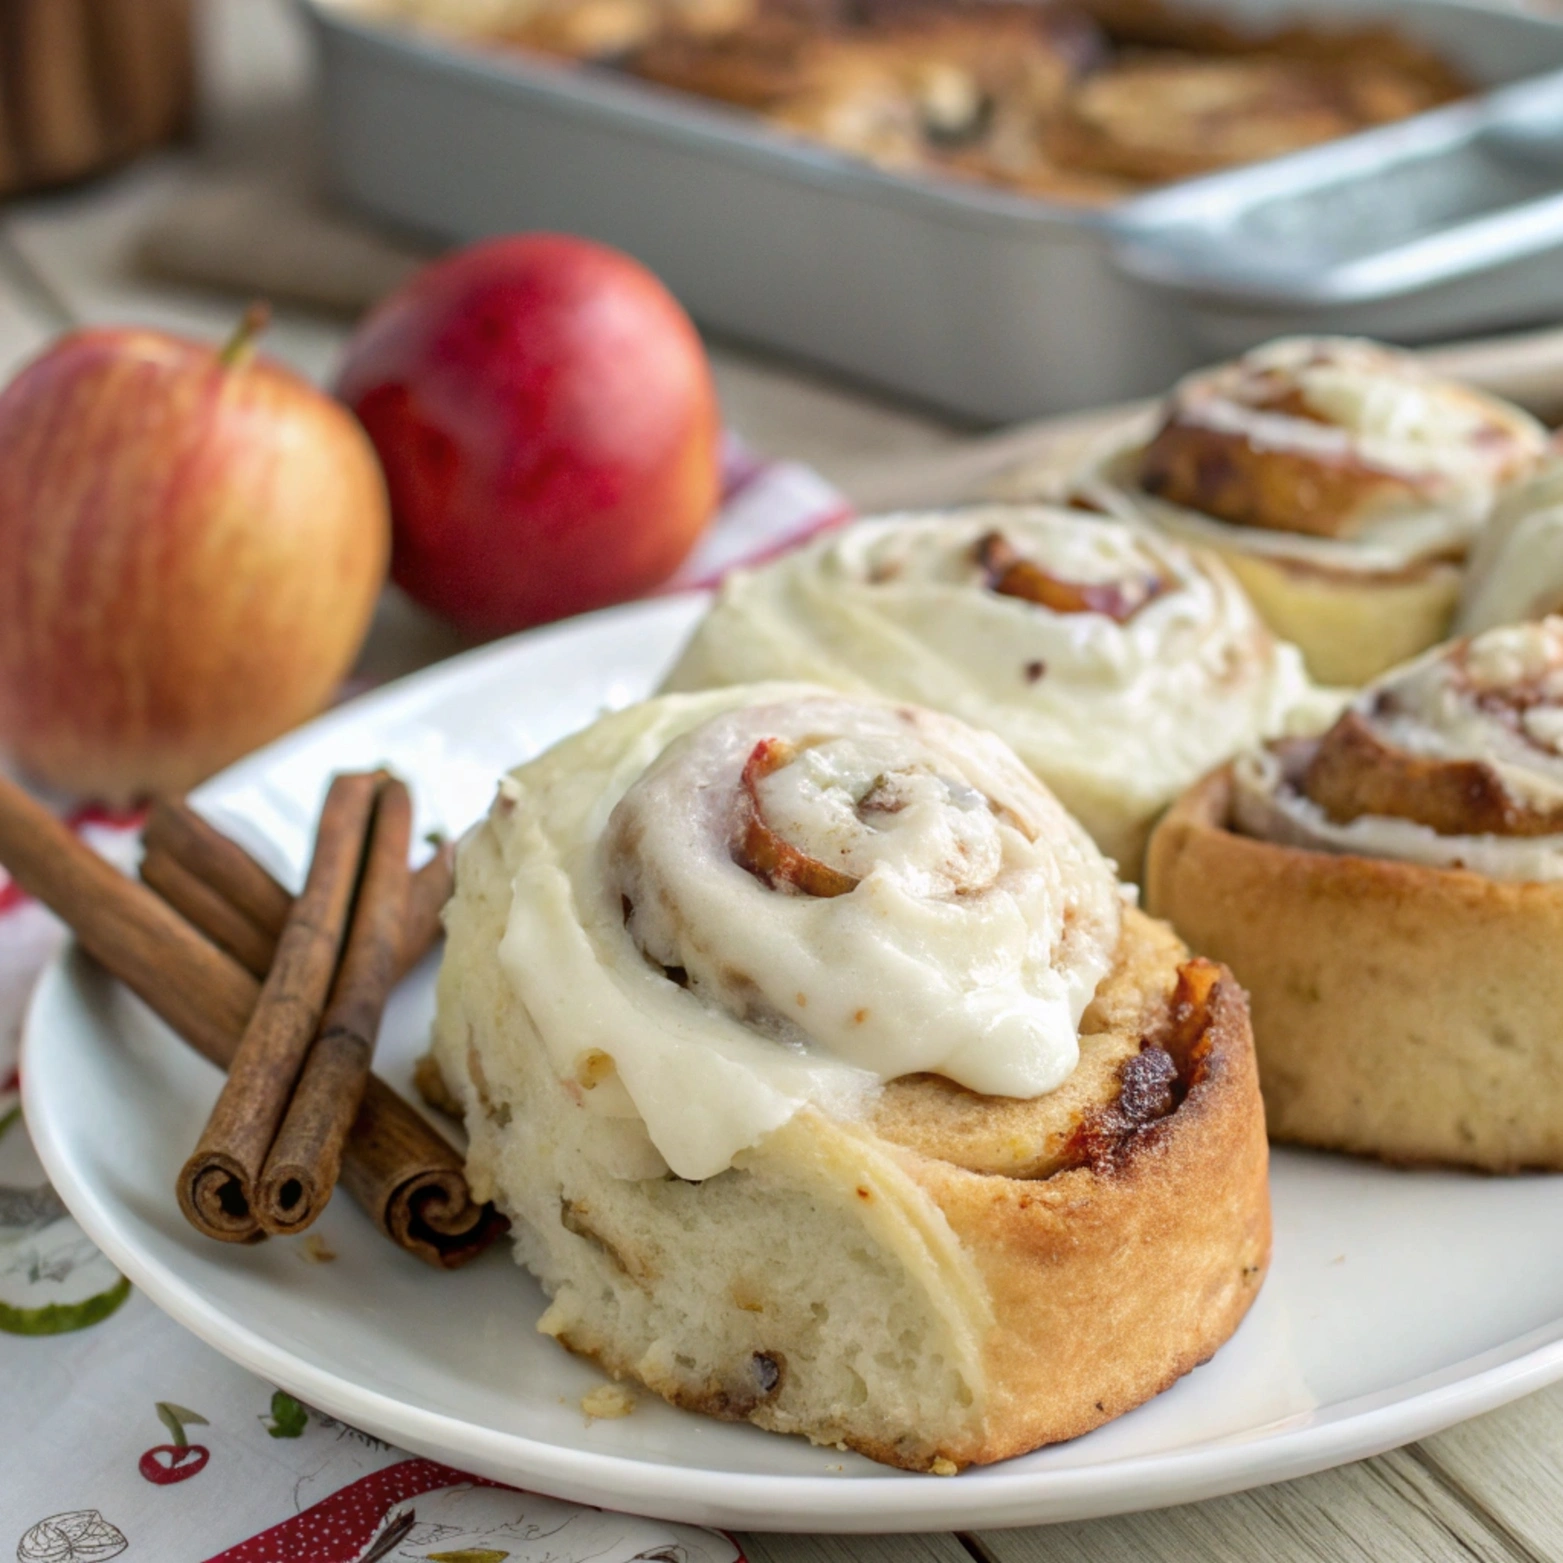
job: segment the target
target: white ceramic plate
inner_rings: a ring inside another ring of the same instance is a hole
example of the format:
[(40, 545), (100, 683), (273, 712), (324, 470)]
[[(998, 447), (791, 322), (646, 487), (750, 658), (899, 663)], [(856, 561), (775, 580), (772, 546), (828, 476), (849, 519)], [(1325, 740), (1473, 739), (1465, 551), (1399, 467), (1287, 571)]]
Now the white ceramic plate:
[[(69, 956), (46, 974), (30, 1014), (25, 1049), (26, 1114), (50, 1176), (83, 1227), (155, 1302), (224, 1354), (318, 1407), (412, 1450), (549, 1494), (686, 1521), (765, 1529), (896, 1531), (1029, 1524), (1176, 1503), (1309, 1472), (1413, 1439), (1563, 1376), (1563, 1177), (1492, 1178), (1400, 1170), (1285, 1151), (1274, 1157), (1275, 1265), (1255, 1310), (1219, 1355), (1153, 1402), (1083, 1439), (952, 1479), (912, 1476), (796, 1440), (699, 1418), (644, 1398), (626, 1419), (588, 1422), (578, 1404), (599, 1376), (531, 1328), (544, 1303), (533, 1281), (497, 1251), (456, 1275), (439, 1274), (386, 1246), (348, 1199), (335, 1200), (316, 1229), (338, 1258), (308, 1264), (297, 1240), (239, 1249), (198, 1239), (176, 1210), (172, 1182), (217, 1091), (218, 1075), (84, 960)], [(328, 773), (384, 759), (414, 782), (427, 825), (459, 830), (485, 809), (498, 773), (595, 716), (649, 692), (700, 609), (688, 597), (617, 610), (472, 653), (345, 706), (227, 772), (199, 794), (203, 808), (296, 883)], [(379, 1064), (404, 1089), (432, 1013), (432, 969), (423, 970), (396, 996)]]

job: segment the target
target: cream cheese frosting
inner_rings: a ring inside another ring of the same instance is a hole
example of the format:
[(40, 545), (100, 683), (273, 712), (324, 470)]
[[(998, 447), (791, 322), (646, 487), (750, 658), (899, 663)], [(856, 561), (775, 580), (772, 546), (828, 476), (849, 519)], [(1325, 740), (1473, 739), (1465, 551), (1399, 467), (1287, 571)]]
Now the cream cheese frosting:
[(1512, 486), (1501, 496), (1471, 556), (1456, 624), (1460, 634), (1474, 634), (1497, 625), (1544, 616), (1563, 607), (1563, 456), (1556, 456), (1527, 480)]
[[(853, 692), (875, 691), (935, 707), (1001, 735), (1128, 872), (1135, 873), (1149, 821), (1169, 800), (1210, 767), (1265, 735), (1318, 729), (1340, 703), (1312, 686), (1295, 649), (1275, 640), (1224, 567), (1144, 528), (1045, 506), (984, 506), (944, 513), (899, 515), (859, 522), (761, 568), (731, 575), (667, 681), (669, 689), (690, 689), (771, 677), (799, 677)], [(996, 546), (1025, 566), (1036, 566), (1062, 594), (1058, 609), (997, 587), (990, 559)]]
[[(1563, 617), (1501, 627), (1429, 653), (1366, 690), (1353, 707), (1378, 741), (1408, 755), (1443, 762), (1481, 761), (1517, 806), (1542, 813), (1563, 809)], [(1234, 767), (1233, 819), (1240, 832), (1291, 845), (1470, 870), (1501, 880), (1563, 879), (1563, 835), (1442, 834), (1415, 820), (1365, 814), (1348, 821), (1333, 820), (1306, 793), (1280, 754), (1261, 751), (1242, 756)]]
[(1241, 834), (1303, 849), (1414, 863), (1430, 867), (1470, 870), (1493, 879), (1536, 882), (1563, 879), (1563, 836), (1507, 837), (1492, 835), (1445, 836), (1417, 822), (1381, 816), (1364, 816), (1339, 824), (1297, 789), (1277, 755), (1267, 750), (1246, 754), (1235, 761), (1232, 821)]
[(1116, 951), (1123, 899), (1110, 865), (1055, 799), (998, 739), (933, 712), (791, 685), (661, 698), (607, 717), (509, 775), (484, 829), (498, 842), (513, 888), (498, 960), (554, 1068), (586, 1109), (623, 1126), (625, 1165), (646, 1176), (661, 1165), (688, 1179), (711, 1177), (810, 1103), (847, 1117), (889, 1078), (932, 1071), (983, 1093), (1027, 1097), (1055, 1089), (1076, 1067), (1078, 1022)]
[(1486, 761), (1516, 800), (1537, 809), (1563, 806), (1563, 617), (1494, 628), (1453, 649), (1443, 648), (1421, 658), (1377, 686), (1369, 704), (1377, 730), (1386, 741), (1409, 752), (1438, 759)]

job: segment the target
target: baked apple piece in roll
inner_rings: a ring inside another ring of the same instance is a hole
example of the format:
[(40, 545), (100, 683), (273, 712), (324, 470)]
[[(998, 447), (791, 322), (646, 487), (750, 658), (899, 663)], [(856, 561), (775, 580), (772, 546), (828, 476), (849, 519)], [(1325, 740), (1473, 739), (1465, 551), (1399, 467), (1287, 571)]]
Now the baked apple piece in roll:
[(731, 575), (666, 682), (671, 690), (789, 677), (921, 702), (1001, 735), (1130, 877), (1138, 876), (1150, 823), (1174, 796), (1215, 764), (1268, 735), (1324, 727), (1339, 705), (1312, 687), (1296, 650), (1276, 641), (1223, 565), (1148, 530), (1061, 509), (991, 506), (931, 515), (901, 515), (858, 523), (757, 570)]
[(1461, 567), (1501, 488), (1532, 471), (1546, 454), (1547, 432), (1523, 410), (1474, 389), (1434, 375), (1411, 355), (1363, 340), (1308, 338), (1280, 340), (1181, 383), (1148, 423), (1094, 453), (1073, 482), (1022, 470), (1001, 481), (1001, 493), (1016, 495), (1062, 487), (1076, 503), (1149, 521), (1182, 540), (1219, 551), (1274, 631), (1302, 648), (1313, 676), (1330, 685), (1360, 685), (1446, 637), (1460, 592)]
[(1198, 950), (1229, 963), (1250, 993), (1266, 1106), (1273, 1137), (1398, 1160), (1456, 1163), (1497, 1171), (1563, 1165), (1563, 779), (1563, 618), (1494, 629), (1439, 649), (1371, 685), (1322, 739), (1279, 743), (1246, 755), (1202, 782), (1174, 806), (1153, 836), (1148, 862), (1148, 904)]
[(1001, 741), (939, 713), (790, 684), (664, 697), (605, 718), (507, 777), (487, 821), (462, 845), (440, 984), (435, 1056), (470, 1130), (469, 1177), (514, 1220), (518, 1255), (552, 1299), (538, 1328), (679, 1406), (851, 1449), (905, 1468), (948, 1472), (1082, 1433), (1153, 1395), (1211, 1354), (1233, 1331), (1255, 1295), (1269, 1258), (1266, 1146), (1243, 993), (1226, 973), (1137, 911), (1086, 834)]

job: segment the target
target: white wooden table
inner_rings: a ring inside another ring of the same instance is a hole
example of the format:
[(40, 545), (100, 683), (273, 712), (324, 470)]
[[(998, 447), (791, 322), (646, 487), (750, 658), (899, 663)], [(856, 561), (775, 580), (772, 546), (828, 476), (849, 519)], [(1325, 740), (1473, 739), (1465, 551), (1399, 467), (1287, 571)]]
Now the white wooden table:
[[(1144, 1515), (1021, 1531), (911, 1537), (748, 1536), (744, 1546), (756, 1563), (830, 1563), (847, 1559), (963, 1563), (972, 1558), (1000, 1563), (1254, 1563), (1258, 1560), (1494, 1560), (1563, 1560), (1563, 1390), (1562, 1385), (1405, 1449), (1318, 1476), (1229, 1498)], [(219, 168), (258, 169), (296, 179), (311, 159), (304, 43), (283, 0), (214, 0), (206, 44), (207, 110), (201, 149), (165, 156), (89, 187), (0, 208), (0, 375), (7, 375), (55, 333), (71, 325), (114, 322), (153, 323), (217, 338), (232, 325), (240, 302), (236, 297), (152, 284), (138, 273), (133, 254), (150, 216), (182, 184)], [(728, 421), (763, 452), (808, 461), (854, 494), (894, 492), (897, 476), (966, 435), (934, 418), (714, 342), (713, 359)], [(456, 646), (448, 632), (396, 598), (388, 598), (366, 656), (366, 671), (382, 678), (441, 656)], [(316, 378), (326, 375), (349, 326), (345, 319), (280, 307), (269, 349)]]

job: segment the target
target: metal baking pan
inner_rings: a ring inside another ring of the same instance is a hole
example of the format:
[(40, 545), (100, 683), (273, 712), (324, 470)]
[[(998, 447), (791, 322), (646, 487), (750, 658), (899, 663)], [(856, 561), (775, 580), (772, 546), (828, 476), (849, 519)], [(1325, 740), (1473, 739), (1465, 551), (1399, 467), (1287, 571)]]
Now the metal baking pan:
[[(1477, 0), (1346, 0), (1305, 6), (1309, 23), (1350, 25), (1383, 18), (1436, 48), (1485, 89), (1474, 98), (1298, 154), (1156, 190), (1104, 211), (1064, 207), (979, 186), (891, 173), (779, 133), (754, 117), (602, 70), (456, 42), (377, 21), (346, 0), (300, 0), (319, 40), (329, 177), (340, 195), (371, 212), (451, 241), (534, 227), (581, 233), (627, 249), (656, 270), (703, 324), (981, 421), (1002, 422), (1154, 393), (1194, 364), (1284, 331), (1355, 331), (1413, 341), (1563, 316), (1563, 18)], [(1201, 0), (1201, 6), (1263, 29), (1304, 14), (1296, 0)]]

